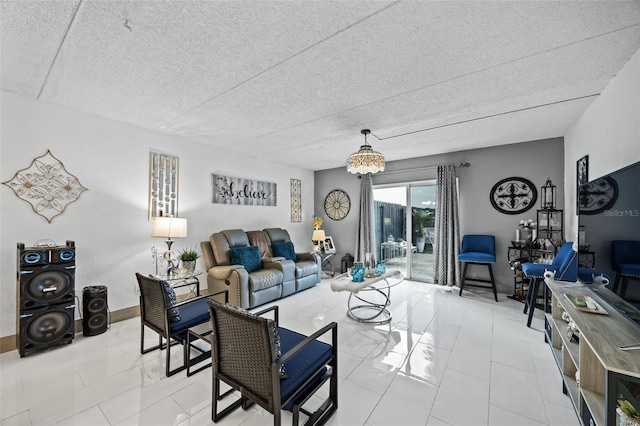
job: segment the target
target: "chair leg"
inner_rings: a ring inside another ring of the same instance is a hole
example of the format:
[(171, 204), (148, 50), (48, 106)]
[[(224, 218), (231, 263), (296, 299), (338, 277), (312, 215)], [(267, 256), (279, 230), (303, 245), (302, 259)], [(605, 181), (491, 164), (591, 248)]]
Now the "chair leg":
[(459, 297), (460, 295), (461, 297), (464, 286), (466, 278), (468, 263), (466, 262), (465, 261), (464, 265), (462, 277), (460, 285)]
[(530, 303), (528, 316), (527, 321), (527, 327), (530, 327), (532, 320), (535, 308), (539, 282), (539, 278), (535, 278), (533, 284), (531, 285), (530, 286), (529, 290), (531, 294), (530, 297)]
[[(532, 278), (528, 277), (527, 277), (529, 284), (527, 292), (525, 296), (524, 306), (523, 310), (523, 314), (527, 314), (528, 312), (529, 307), (530, 303), (529, 300), (531, 296), (532, 287), (533, 283)], [(533, 278), (533, 280), (535, 280), (535, 278)]]
[(620, 282), (620, 273), (618, 272), (615, 277), (612, 288), (611, 290), (615, 293), (617, 294), (618, 286)]
[(625, 299), (627, 289), (629, 280), (629, 278), (630, 277), (622, 275), (620, 280), (621, 284), (620, 297), (624, 299)]
[(497, 292), (496, 288), (495, 281), (492, 269), (492, 264), (490, 263), (486, 264), (488, 265), (491, 283), (494, 295), (495, 301), (498, 302)]
[(211, 418), (214, 423), (220, 420), (230, 413), (238, 408), (243, 405), (244, 401), (244, 397), (240, 398), (218, 413), (217, 411), (218, 405), (218, 400), (220, 400), (235, 390), (232, 388), (220, 396), (220, 380), (215, 377), (215, 375), (212, 375), (212, 384), (213, 388), (212, 395), (212, 413)]

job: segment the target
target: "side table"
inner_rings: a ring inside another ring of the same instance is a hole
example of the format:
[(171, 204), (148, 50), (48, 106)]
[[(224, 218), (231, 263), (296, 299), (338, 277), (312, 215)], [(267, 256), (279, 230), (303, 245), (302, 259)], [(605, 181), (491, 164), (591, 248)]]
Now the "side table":
[[(383, 275), (374, 277), (366, 278), (361, 282), (353, 282), (351, 276), (347, 273), (339, 275), (332, 280), (331, 287), (332, 291), (349, 291), (351, 293), (347, 302), (347, 316), (354, 320), (362, 323), (377, 324), (381, 325), (390, 323), (392, 319), (391, 311), (388, 308), (391, 302), (390, 297), (391, 288), (403, 282), (404, 277), (399, 270), (387, 270)], [(359, 303), (363, 303), (358, 305), (354, 305), (351, 303)]]
[(192, 297), (200, 296), (200, 282), (198, 276), (204, 272), (200, 270), (196, 270), (193, 272), (189, 272), (181, 271), (177, 274), (165, 275), (151, 275), (155, 278), (166, 281), (170, 284), (172, 288), (177, 289), (175, 288), (189, 287), (189, 291), (186, 296), (187, 297), (193, 295)]
[(327, 278), (335, 276), (335, 269), (333, 265), (332, 266), (332, 261), (336, 254), (335, 251), (331, 253), (323, 253), (321, 256), (321, 271), (324, 276), (325, 274)]

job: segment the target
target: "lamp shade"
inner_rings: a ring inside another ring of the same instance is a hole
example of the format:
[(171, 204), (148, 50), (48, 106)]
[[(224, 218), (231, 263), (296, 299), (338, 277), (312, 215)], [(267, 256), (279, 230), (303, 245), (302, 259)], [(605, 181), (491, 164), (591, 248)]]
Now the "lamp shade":
[(365, 144), (361, 146), (359, 150), (349, 156), (346, 163), (348, 172), (354, 174), (364, 174), (381, 172), (385, 170), (385, 158), (381, 153), (373, 150), (371, 146), (367, 142), (366, 138), (370, 131), (371, 130), (365, 129), (360, 132), (365, 136)]
[(312, 236), (312, 240), (315, 241), (324, 241), (325, 237), (325, 231), (323, 230), (314, 230)]
[(152, 232), (151, 236), (159, 238), (183, 238), (187, 237), (187, 218), (161, 217), (156, 217), (153, 223)]

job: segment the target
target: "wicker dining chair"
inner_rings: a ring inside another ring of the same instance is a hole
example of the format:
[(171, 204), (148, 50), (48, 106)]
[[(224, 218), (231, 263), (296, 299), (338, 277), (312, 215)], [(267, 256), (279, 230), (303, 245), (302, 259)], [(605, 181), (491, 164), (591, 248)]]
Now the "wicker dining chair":
[[(209, 298), (212, 328), (212, 360), (213, 370), (212, 419), (215, 423), (242, 405), (245, 410), (255, 403), (273, 415), (274, 425), (281, 425), (281, 409), (292, 411), (294, 425), (298, 424), (301, 412), (308, 416), (305, 425), (324, 424), (336, 410), (338, 405), (337, 368), (337, 324), (332, 322), (308, 337), (278, 326), (278, 305), (253, 314)], [(329, 380), (329, 395), (318, 409), (311, 413), (302, 405)], [(218, 413), (218, 400), (235, 391), (240, 393), (240, 398)], [(331, 344), (316, 340), (321, 336), (331, 331)], [(220, 380), (233, 388), (220, 395)], [(273, 311), (274, 320), (260, 316)]]
[[(141, 329), (140, 352), (144, 354), (157, 349), (166, 349), (166, 375), (170, 376), (186, 369), (188, 357), (190, 356), (190, 348), (186, 344), (188, 329), (196, 325), (210, 321), (210, 317), (206, 296), (202, 296), (188, 299), (175, 304), (170, 295), (170, 285), (164, 281), (137, 273), (136, 274), (140, 291), (140, 307)], [(170, 370), (170, 347), (176, 344), (183, 344), (183, 365)], [(145, 327), (149, 328), (159, 334), (158, 345), (148, 348), (144, 348), (144, 337)], [(198, 347), (191, 346), (195, 349), (203, 353)]]

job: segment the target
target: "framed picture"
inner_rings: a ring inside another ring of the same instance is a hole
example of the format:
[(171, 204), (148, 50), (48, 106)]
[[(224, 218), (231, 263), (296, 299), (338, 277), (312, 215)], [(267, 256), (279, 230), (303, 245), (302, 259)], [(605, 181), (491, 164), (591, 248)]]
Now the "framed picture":
[(577, 161), (576, 174), (576, 198), (577, 202), (576, 206), (576, 214), (578, 214), (580, 207), (580, 189), (581, 185), (588, 183), (588, 154)]
[(324, 249), (325, 253), (335, 253), (336, 251), (333, 240), (331, 236), (326, 236), (324, 242)]

